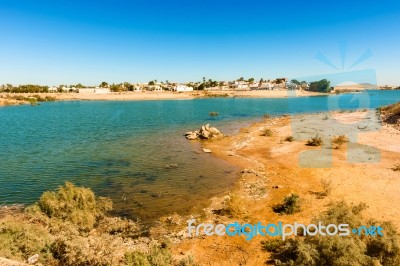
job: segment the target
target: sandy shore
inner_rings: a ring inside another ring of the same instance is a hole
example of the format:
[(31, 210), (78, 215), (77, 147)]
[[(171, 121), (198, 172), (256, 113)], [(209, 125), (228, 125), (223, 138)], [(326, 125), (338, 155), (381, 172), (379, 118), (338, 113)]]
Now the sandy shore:
[[(38, 94), (42, 97), (48, 96), (62, 101), (75, 100), (124, 100), (128, 101), (137, 100), (177, 100), (201, 98), (216, 97), (232, 97), (255, 98), (277, 98), (294, 97), (293, 92), (289, 92), (286, 90), (276, 90), (272, 91), (205, 91), (183, 92), (170, 92), (166, 91), (154, 92), (127, 92), (103, 94), (77, 93), (42, 93)], [(0, 106), (9, 105), (22, 104), (27, 102), (6, 98), (17, 96), (29, 97), (36, 94), (34, 93), (22, 93), (14, 94), (0, 93)], [(301, 91), (296, 91), (296, 97), (322, 95), (319, 93)]]
[[(391, 169), (400, 162), (400, 131), (394, 129), (390, 126), (384, 126), (373, 129), (368, 127), (376, 126), (376, 122), (370, 122), (376, 114), (364, 112), (354, 112), (350, 113), (312, 114), (267, 119), (243, 129), (239, 134), (216, 141), (204, 143), (206, 148), (211, 149), (215, 155), (248, 170), (242, 171), (235, 188), (224, 196), (213, 198), (210, 208), (206, 209), (200, 221), (214, 224), (238, 221), (242, 223), (274, 222), (292, 223), (296, 221), (306, 223), (326, 209), (329, 203), (344, 200), (349, 203), (366, 203), (368, 208), (363, 215), (367, 218), (373, 218), (380, 221), (392, 221), (400, 230), (400, 211), (395, 203), (400, 201), (400, 173)], [(269, 255), (261, 250), (261, 242), (265, 237), (258, 236), (248, 242), (242, 237), (208, 236), (206, 237), (186, 239), (173, 247), (176, 254), (192, 254), (201, 265), (264, 265)], [(302, 200), (302, 211), (293, 215), (280, 215), (272, 211), (272, 206), (281, 202), (289, 193), (297, 193)], [(304, 152), (326, 150), (333, 164), (325, 168), (305, 167), (307, 163), (315, 163), (316, 159), (323, 156), (319, 152), (308, 158), (310, 162), (300, 160), (300, 155)], [(350, 135), (350, 143), (345, 144), (338, 149), (331, 149), (330, 139), (341, 132), (359, 132), (355, 137)], [(314, 136), (316, 131), (325, 140), (323, 147), (310, 147), (305, 145), (308, 136)], [(226, 215), (216, 212), (227, 199), (234, 199), (234, 215)], [(322, 198), (317, 195), (324, 189), (321, 180), (331, 180), (332, 192), (327, 196)], [(365, 158), (366, 162), (349, 162), (351, 155), (348, 150), (356, 151), (356, 159)], [(266, 128), (272, 129), (272, 137), (261, 136), (261, 131)], [(377, 149), (375, 154), (362, 145), (369, 145)], [(288, 136), (294, 136), (294, 142), (283, 141)]]

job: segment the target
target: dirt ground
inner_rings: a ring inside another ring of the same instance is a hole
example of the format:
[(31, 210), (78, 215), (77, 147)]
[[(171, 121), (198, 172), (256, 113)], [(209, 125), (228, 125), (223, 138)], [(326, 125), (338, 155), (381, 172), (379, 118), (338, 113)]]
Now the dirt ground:
[[(241, 130), (239, 134), (216, 141), (203, 143), (205, 147), (212, 150), (213, 154), (243, 168), (235, 188), (224, 196), (212, 199), (210, 207), (195, 223), (208, 222), (213, 224), (234, 222), (247, 223), (276, 223), (280, 221), (284, 223), (302, 222), (306, 223), (326, 209), (330, 203), (342, 200), (356, 204), (362, 202), (366, 203), (368, 207), (364, 214), (365, 218), (373, 218), (377, 220), (392, 221), (400, 230), (400, 212), (396, 203), (400, 201), (400, 172), (392, 169), (396, 164), (400, 164), (400, 131), (394, 129), (390, 126), (379, 126), (375, 113), (359, 112), (348, 113), (314, 114), (269, 118)], [(191, 254), (200, 265), (263, 265), (268, 259), (268, 254), (262, 250), (261, 243), (266, 237), (258, 236), (249, 241), (245, 240), (243, 236), (201, 236), (186, 239), (175, 245), (173, 251), (177, 256)], [(272, 207), (282, 201), (289, 193), (296, 193), (300, 196), (302, 204), (301, 212), (291, 215), (280, 215), (272, 211)], [(339, 149), (332, 149), (330, 139), (339, 134), (348, 134), (350, 142), (342, 145)], [(317, 134), (325, 141), (321, 148), (306, 146), (307, 139)], [(233, 215), (222, 214), (215, 211), (227, 199), (231, 199), (232, 204), (231, 208)], [(322, 197), (317, 193), (324, 191), (322, 180), (330, 182), (332, 189), (328, 196)], [(271, 129), (272, 136), (260, 136), (265, 128)], [(324, 156), (331, 165), (318, 164)], [(293, 142), (285, 141), (286, 136), (294, 136)], [(369, 145), (377, 149), (371, 149), (363, 145)], [(305, 155), (302, 162), (301, 155)], [(316, 152), (307, 155), (311, 151)]]

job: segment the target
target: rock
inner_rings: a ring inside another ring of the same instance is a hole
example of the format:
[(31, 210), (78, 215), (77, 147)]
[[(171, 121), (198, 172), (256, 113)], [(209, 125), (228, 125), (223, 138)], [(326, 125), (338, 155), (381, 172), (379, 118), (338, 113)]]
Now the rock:
[(192, 132), (193, 131), (189, 131), (184, 134), (185, 137), (189, 140), (195, 140), (199, 138), (204, 139), (217, 139), (223, 137), (223, 135), (218, 129), (214, 127), (210, 127), (210, 125), (208, 124), (201, 126), (200, 130)]
[(38, 260), (39, 256), (40, 255), (36, 254), (34, 255), (29, 258), (28, 259), (28, 263), (31, 264), (35, 264)]
[(280, 185), (276, 185), (271, 188), (277, 189), (280, 189), (284, 187)]
[(211, 153), (212, 151), (209, 149), (203, 148), (203, 150), (202, 148), (203, 152), (207, 153)]
[(194, 140), (198, 139), (199, 135), (194, 132), (188, 135), (186, 135), (186, 138), (189, 140)]
[(208, 131), (213, 135), (220, 135), (221, 133), (217, 128), (213, 127), (210, 127)]
[(209, 131), (203, 130), (205, 131), (201, 131), (200, 136), (205, 139), (209, 139), (211, 137), (211, 133)]

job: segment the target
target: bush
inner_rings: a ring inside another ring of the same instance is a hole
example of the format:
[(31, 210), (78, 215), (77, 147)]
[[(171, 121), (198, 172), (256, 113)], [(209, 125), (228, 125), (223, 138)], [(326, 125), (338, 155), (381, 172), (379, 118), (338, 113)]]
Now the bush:
[(272, 130), (268, 128), (266, 128), (262, 130), (261, 136), (268, 136), (268, 137), (272, 136)]
[(327, 196), (331, 193), (332, 189), (332, 181), (330, 180), (325, 179), (321, 179), (321, 183), (323, 190), (321, 194), (321, 196)]
[(168, 244), (164, 242), (160, 245), (153, 244), (148, 255), (137, 251), (125, 254), (125, 261), (127, 265), (132, 266), (140, 265), (140, 266), (144, 265), (155, 266), (167, 266), (172, 265), (173, 259), (172, 261), (172, 256), (170, 248)]
[(217, 116), (220, 114), (217, 112), (210, 112), (209, 115), (212, 116)]
[(318, 136), (318, 134), (310, 140), (307, 141), (306, 145), (309, 146), (321, 146), (323, 143), (322, 138)]
[(83, 265), (121, 265), (124, 260), (124, 252), (121, 252), (121, 248), (125, 245), (121, 238), (117, 238), (110, 235), (103, 235), (95, 236), (91, 235), (87, 236), (73, 235), (69, 234), (57, 237), (51, 246), (51, 250), (55, 258), (59, 261), (61, 265), (78, 265), (76, 266)]
[(30, 222), (24, 219), (23, 215), (9, 215), (0, 219), (0, 256), (16, 260), (25, 260), (35, 254), (40, 254), (39, 258), (39, 262), (43, 262), (47, 261), (47, 263), (54, 260), (51, 254), (49, 246), (52, 242), (52, 237), (46, 229), (39, 225)]
[(392, 166), (392, 170), (395, 171), (400, 171), (400, 164), (395, 164), (393, 168)]
[(348, 142), (349, 141), (347, 137), (344, 135), (338, 135), (340, 136), (335, 136), (332, 140), (331, 144), (333, 149), (339, 149), (343, 144)]
[(279, 204), (273, 207), (274, 212), (276, 212), (282, 214), (293, 214), (299, 212), (300, 212), (301, 208), (300, 207), (300, 199), (298, 195), (293, 193), (289, 196), (285, 197), (283, 203), (281, 204)]
[(284, 140), (288, 142), (293, 142), (294, 138), (291, 136), (287, 136)]
[(60, 187), (56, 192), (52, 191), (44, 192), (37, 204), (41, 212), (45, 213), (50, 218), (55, 218), (60, 219), (63, 221), (68, 221), (78, 226), (81, 230), (90, 231), (101, 218), (103, 218), (106, 212), (112, 209), (112, 203), (110, 199), (101, 197), (96, 198), (94, 194), (90, 189), (81, 187), (75, 187), (71, 182), (66, 182), (64, 186)]
[[(385, 222), (381, 225), (384, 230), (384, 236), (360, 236), (353, 234), (346, 236), (300, 236), (283, 241), (279, 239), (274, 239), (263, 242), (263, 249), (271, 253), (271, 257), (275, 265), (386, 265), (400, 265), (400, 238), (391, 223)], [(363, 222), (361, 215), (362, 210), (366, 208), (365, 204), (350, 206), (343, 201), (332, 205), (325, 213), (313, 220), (314, 225), (320, 222), (325, 225), (330, 224), (349, 224), (349, 228), (356, 228), (362, 225), (372, 225), (377, 223), (373, 221)]]

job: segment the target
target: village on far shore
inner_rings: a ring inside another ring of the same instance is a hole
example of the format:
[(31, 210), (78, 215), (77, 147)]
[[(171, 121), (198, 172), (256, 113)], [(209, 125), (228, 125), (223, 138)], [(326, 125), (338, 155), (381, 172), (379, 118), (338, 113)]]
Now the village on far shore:
[(93, 86), (86, 86), (79, 83), (75, 85), (42, 86), (38, 85), (24, 85), (14, 86), (10, 84), (0, 85), (0, 92), (7, 93), (80, 93), (103, 94), (114, 92), (159, 92), (163, 91), (178, 92), (207, 91), (242, 91), (265, 90), (296, 90), (331, 93), (335, 93), (349, 91), (358, 91), (366, 89), (399, 89), (398, 86), (379, 86), (372, 84), (359, 84), (339, 85), (335, 87), (331, 87), (330, 82), (325, 79), (318, 81), (309, 82), (293, 79), (289, 81), (288, 78), (278, 78), (271, 80), (265, 80), (261, 78), (258, 82), (253, 78), (245, 79), (242, 77), (233, 81), (216, 81), (203, 78), (203, 82), (194, 82), (180, 83), (174, 82), (153, 80), (147, 83), (131, 83), (127, 82), (116, 84), (110, 84), (106, 82)]

